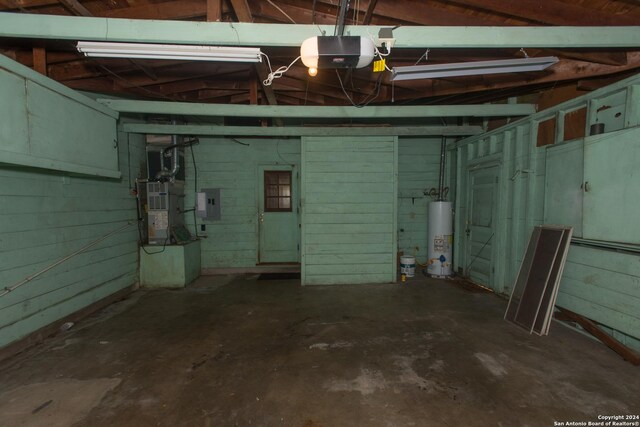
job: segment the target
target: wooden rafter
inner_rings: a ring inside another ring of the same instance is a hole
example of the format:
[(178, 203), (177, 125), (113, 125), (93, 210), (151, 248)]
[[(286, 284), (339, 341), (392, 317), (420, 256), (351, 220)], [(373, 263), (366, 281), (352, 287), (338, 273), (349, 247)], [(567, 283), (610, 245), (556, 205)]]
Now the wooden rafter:
[(206, 7), (206, 11), (207, 21), (212, 22), (218, 22), (222, 20), (222, 0), (207, 0)]
[(47, 62), (46, 51), (44, 47), (36, 46), (32, 49), (33, 57), (33, 69), (38, 72), (46, 76), (47, 74)]
[(143, 19), (155, 19), (159, 20), (168, 19), (188, 19), (206, 16), (207, 12), (207, 3), (200, 0), (180, 0), (178, 1), (168, 1), (160, 3), (151, 3), (141, 4), (129, 7), (102, 11), (96, 15), (105, 17), (116, 18)]
[(452, 2), (492, 12), (519, 17), (536, 22), (557, 25), (638, 25), (638, 16), (612, 15), (600, 10), (592, 10), (576, 4), (554, 0), (546, 0), (542, 2), (538, 0), (519, 0), (515, 2), (499, 0), (451, 0)]
[(373, 15), (374, 10), (378, 2), (378, 0), (370, 0), (369, 4), (365, 13), (362, 23), (362, 25), (370, 25), (372, 21)]
[(589, 63), (580, 61), (564, 60), (554, 66), (553, 72), (537, 77), (507, 81), (502, 75), (477, 85), (454, 86), (449, 83), (434, 79), (418, 80), (411, 82), (402, 82), (405, 88), (415, 90), (412, 94), (396, 96), (396, 100), (414, 100), (437, 97), (448, 95), (465, 94), (484, 91), (519, 87), (523, 88), (548, 83), (553, 83), (614, 74), (640, 68), (640, 52), (629, 53), (627, 64), (623, 66), (613, 66)]
[(84, 16), (89, 17), (94, 15), (87, 9), (77, 0), (58, 0), (64, 7), (68, 9), (74, 14), (80, 16)]
[[(448, 25), (470, 26), (493, 25), (500, 25), (504, 24), (504, 18), (487, 14), (480, 16), (461, 13), (457, 10), (438, 8), (433, 7), (432, 5), (426, 6), (422, 0), (403, 0), (401, 1), (386, 1), (380, 2), (376, 5), (375, 16), (381, 16), (394, 19), (400, 21), (414, 24), (447, 26)], [(318, 0), (319, 3), (331, 4), (331, 0)]]
[[(277, 99), (273, 87), (269, 85), (265, 85), (264, 81), (268, 78), (269, 71), (263, 61), (255, 65), (255, 69), (260, 80), (265, 97), (267, 101), (270, 105), (277, 105)], [(237, 17), (240, 22), (253, 22), (253, 17), (247, 0), (230, 0), (233, 9)]]

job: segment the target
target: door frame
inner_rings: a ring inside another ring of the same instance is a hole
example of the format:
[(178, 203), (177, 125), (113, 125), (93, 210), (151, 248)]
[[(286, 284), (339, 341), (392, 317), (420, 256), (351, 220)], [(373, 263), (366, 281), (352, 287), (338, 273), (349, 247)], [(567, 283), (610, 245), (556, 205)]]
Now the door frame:
[[(299, 265), (301, 261), (301, 226), (300, 222), (301, 216), (301, 194), (299, 165), (293, 163), (289, 164), (275, 163), (258, 163), (256, 170), (256, 209), (255, 213), (256, 227), (256, 265)], [(295, 221), (297, 224), (298, 235), (297, 252), (297, 260), (290, 262), (262, 262), (260, 258), (261, 250), (261, 226), (260, 215), (264, 208), (264, 170), (281, 171), (291, 171), (292, 196), (292, 211), (295, 215)]]

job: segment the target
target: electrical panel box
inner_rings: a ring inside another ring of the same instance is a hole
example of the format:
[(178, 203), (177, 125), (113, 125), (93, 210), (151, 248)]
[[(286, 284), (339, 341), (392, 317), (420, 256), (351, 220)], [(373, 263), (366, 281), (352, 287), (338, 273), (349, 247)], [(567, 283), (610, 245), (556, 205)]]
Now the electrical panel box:
[(154, 244), (165, 245), (171, 243), (172, 232), (176, 229), (183, 226), (184, 196), (184, 183), (157, 182), (147, 182), (147, 206), (146, 206), (148, 217), (148, 240), (149, 244)]
[(202, 189), (197, 195), (196, 213), (199, 218), (208, 221), (221, 220), (221, 208), (220, 197), (221, 191), (219, 187), (214, 189)]

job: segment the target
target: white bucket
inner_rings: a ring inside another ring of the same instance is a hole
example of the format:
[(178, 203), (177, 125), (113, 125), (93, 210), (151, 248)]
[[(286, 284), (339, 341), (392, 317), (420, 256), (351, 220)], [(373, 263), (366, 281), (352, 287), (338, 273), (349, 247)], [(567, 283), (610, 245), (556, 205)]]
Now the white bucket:
[(416, 264), (415, 257), (411, 256), (400, 256), (400, 270), (401, 274), (405, 274), (407, 278), (408, 277), (414, 277), (415, 273), (415, 266)]

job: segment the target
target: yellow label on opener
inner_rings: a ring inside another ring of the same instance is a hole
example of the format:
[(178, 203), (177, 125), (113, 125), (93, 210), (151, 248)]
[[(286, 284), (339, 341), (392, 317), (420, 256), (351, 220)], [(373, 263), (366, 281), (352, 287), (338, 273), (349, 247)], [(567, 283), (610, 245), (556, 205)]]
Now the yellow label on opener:
[(385, 71), (386, 60), (385, 59), (381, 59), (373, 62), (373, 71), (376, 72), (381, 72)]

